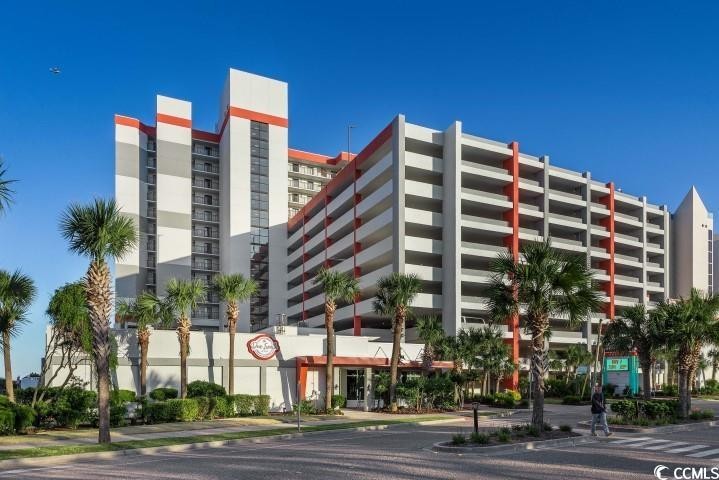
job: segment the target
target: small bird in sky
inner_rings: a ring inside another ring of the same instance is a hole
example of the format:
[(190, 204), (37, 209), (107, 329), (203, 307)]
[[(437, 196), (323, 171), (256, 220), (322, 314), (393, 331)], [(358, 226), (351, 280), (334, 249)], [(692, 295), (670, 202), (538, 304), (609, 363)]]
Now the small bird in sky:
[(56, 75), (61, 73), (61, 71), (59, 67), (52, 67), (48, 70), (53, 74)]

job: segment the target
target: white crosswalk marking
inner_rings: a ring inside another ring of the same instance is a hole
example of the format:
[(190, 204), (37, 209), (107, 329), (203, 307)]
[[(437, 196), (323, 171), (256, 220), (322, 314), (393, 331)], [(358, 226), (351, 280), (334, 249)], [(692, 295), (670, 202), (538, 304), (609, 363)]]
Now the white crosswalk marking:
[(665, 443), (669, 443), (670, 441), (671, 440), (653, 439), (652, 440), (644, 441), (637, 443), (633, 443), (625, 444), (626, 447), (634, 448), (643, 447), (649, 445), (660, 443), (664, 444)]
[(681, 453), (700, 449), (708, 447), (708, 445), (693, 445), (691, 446), (669, 450), (664, 453)]
[(634, 442), (646, 440), (650, 440), (650, 437), (640, 437), (636, 438), (629, 438), (620, 440), (612, 441), (611, 443), (615, 445), (620, 444), (622, 444)]
[(673, 448), (688, 445), (688, 443), (686, 442), (671, 442), (673, 443), (650, 446), (645, 448), (647, 450), (659, 450)]
[(719, 449), (711, 449), (713, 450), (709, 450), (691, 454), (687, 455), (687, 456), (691, 457), (700, 458), (712, 455), (719, 453)]

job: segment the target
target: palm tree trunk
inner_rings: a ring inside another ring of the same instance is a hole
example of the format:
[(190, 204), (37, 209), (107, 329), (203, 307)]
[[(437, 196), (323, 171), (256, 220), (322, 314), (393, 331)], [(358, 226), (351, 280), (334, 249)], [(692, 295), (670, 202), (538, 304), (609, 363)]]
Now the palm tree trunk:
[(533, 378), (533, 401), (532, 424), (540, 431), (542, 431), (544, 420), (543, 421), (544, 397), (545, 357), (546, 355), (544, 334), (548, 323), (548, 318), (538, 318), (534, 322), (530, 321), (532, 328), (532, 353), (531, 366)]
[(181, 377), (180, 381), (181, 393), (180, 398), (186, 398), (187, 392), (187, 359), (189, 351), (189, 339), (191, 322), (183, 312), (180, 317), (177, 332), (180, 348)]
[(137, 331), (138, 341), (138, 345), (140, 352), (140, 396), (145, 397), (147, 389), (147, 362), (150, 336), (150, 332), (147, 327), (143, 327)]
[(712, 373), (711, 378), (713, 381), (717, 381), (716, 380), (717, 367), (719, 366), (719, 362), (717, 362), (716, 360), (712, 362)]
[(398, 411), (396, 391), (398, 376), (398, 369), (401, 345), (400, 345), (405, 313), (403, 309), (398, 308), (395, 316), (393, 330), (393, 345), (390, 369), (390, 410), (393, 414)]
[(229, 337), (228, 377), (228, 395), (234, 395), (235, 371), (234, 365), (235, 353), (235, 345), (236, 327), (239, 314), (238, 307), (235, 302), (229, 302), (227, 308), (227, 313)]
[(2, 343), (4, 360), (5, 382), (6, 393), (10, 402), (15, 403), (15, 400), (13, 384), (13, 378), (11, 365), (10, 346), (10, 336), (9, 331), (5, 330), (2, 333)]
[(329, 413), (332, 409), (332, 397), (334, 393), (334, 367), (335, 345), (334, 320), (334, 316), (336, 308), (335, 302), (331, 298), (327, 298), (325, 302), (325, 323), (326, 331), (327, 353), (327, 357), (325, 381), (326, 392), (325, 397), (325, 411)]
[(109, 330), (109, 319), (112, 297), (110, 286), (110, 273), (106, 263), (102, 260), (92, 260), (85, 281), (85, 287), (93, 338), (92, 339), (94, 358), (98, 379), (98, 421), (99, 425), (98, 442), (102, 444), (110, 443), (110, 417), (109, 413), (110, 391), (110, 382), (109, 361), (110, 353)]
[(643, 396), (645, 400), (651, 400), (651, 359), (646, 357), (643, 354), (640, 358), (640, 362), (643, 374), (642, 375), (643, 392)]
[(429, 343), (425, 343), (424, 346), (422, 358), (422, 364), (424, 373), (427, 377), (431, 374), (432, 370), (433, 356), (433, 347)]

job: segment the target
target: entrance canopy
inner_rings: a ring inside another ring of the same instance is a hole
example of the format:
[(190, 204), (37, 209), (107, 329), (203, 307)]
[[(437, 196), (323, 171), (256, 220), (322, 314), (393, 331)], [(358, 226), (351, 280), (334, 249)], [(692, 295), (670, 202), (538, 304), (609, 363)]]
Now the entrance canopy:
[[(325, 366), (327, 363), (327, 356), (300, 356), (296, 358), (296, 366), (298, 389), (298, 395), (300, 399), (305, 399), (307, 375), (308, 368), (313, 367)], [(334, 366), (339, 367), (370, 368), (390, 368), (391, 359), (386, 357), (350, 357), (336, 356), (334, 359)], [(406, 369), (422, 369), (422, 363), (418, 361), (404, 361), (400, 360), (398, 367)], [(453, 362), (449, 361), (433, 361), (432, 368), (436, 370), (449, 369), (453, 369)]]

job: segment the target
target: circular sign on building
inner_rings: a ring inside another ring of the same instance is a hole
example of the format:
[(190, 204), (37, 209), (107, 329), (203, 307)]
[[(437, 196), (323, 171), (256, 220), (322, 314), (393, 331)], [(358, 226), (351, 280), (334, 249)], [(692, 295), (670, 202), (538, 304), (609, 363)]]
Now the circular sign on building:
[(250, 354), (259, 360), (268, 360), (274, 357), (280, 350), (279, 344), (276, 339), (273, 338), (266, 334), (261, 334), (247, 341), (247, 347)]

